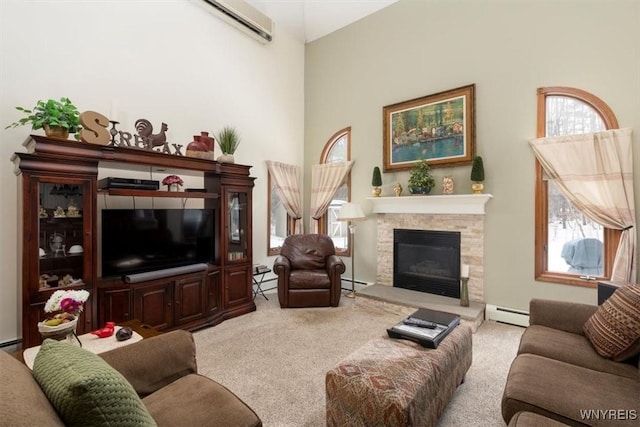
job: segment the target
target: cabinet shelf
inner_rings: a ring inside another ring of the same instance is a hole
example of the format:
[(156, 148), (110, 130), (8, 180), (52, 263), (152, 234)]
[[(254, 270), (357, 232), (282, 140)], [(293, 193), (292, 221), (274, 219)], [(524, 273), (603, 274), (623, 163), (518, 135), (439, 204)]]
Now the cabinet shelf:
[(107, 194), (113, 196), (123, 196), (146, 197), (178, 198), (190, 198), (211, 199), (215, 199), (219, 198), (219, 194), (210, 192), (176, 192), (153, 190), (120, 189), (100, 189), (98, 194)]

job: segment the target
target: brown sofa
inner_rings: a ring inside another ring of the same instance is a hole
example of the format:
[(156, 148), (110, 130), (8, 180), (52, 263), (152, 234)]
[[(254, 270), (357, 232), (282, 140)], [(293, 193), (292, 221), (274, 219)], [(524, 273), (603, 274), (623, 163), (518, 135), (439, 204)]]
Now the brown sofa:
[(572, 426), (631, 425), (637, 426), (640, 422), (640, 365), (637, 357), (625, 362), (614, 362), (599, 355), (583, 332), (583, 326), (596, 310), (596, 306), (574, 303), (536, 299), (530, 302), (530, 325), (523, 334), (517, 355), (510, 368), (502, 400), (502, 416), (508, 424), (519, 411), (532, 412)]
[(335, 255), (335, 248), (333, 242), (327, 234), (298, 234), (288, 236), (284, 242), (280, 254), (274, 262), (273, 271), (278, 277), (278, 297), (281, 308), (300, 307), (338, 306), (341, 294), (341, 275), (345, 270), (345, 266), (341, 259)]
[[(139, 395), (148, 411), (159, 426), (235, 426), (260, 427), (262, 423), (256, 414), (234, 394), (218, 383), (197, 373), (194, 341), (190, 332), (178, 330), (151, 338), (101, 354), (102, 358), (125, 377)], [(63, 423), (34, 378), (29, 368), (7, 352), (0, 352), (0, 425), (13, 426), (63, 426)]]

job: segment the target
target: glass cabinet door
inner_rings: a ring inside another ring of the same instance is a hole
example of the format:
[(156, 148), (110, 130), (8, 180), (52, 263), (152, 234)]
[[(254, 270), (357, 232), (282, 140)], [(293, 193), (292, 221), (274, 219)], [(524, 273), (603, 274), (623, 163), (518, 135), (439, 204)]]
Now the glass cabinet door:
[(247, 224), (247, 204), (248, 196), (246, 192), (236, 192), (232, 191), (227, 193), (226, 201), (227, 205), (227, 247), (228, 261), (245, 260), (247, 257), (247, 243), (248, 239)]
[(73, 286), (83, 286), (88, 278), (85, 269), (85, 249), (90, 246), (90, 242), (85, 242), (84, 217), (85, 186), (82, 181), (50, 182), (40, 181), (38, 185), (39, 202), (38, 211), (38, 223), (39, 291), (46, 291)]

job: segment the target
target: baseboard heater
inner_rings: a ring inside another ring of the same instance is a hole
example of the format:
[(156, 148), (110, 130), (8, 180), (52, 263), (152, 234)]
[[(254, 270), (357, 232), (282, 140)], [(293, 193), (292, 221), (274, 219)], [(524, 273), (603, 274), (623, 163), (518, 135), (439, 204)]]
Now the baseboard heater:
[(135, 283), (145, 281), (154, 280), (181, 274), (186, 274), (205, 270), (209, 267), (204, 263), (190, 265), (142, 273), (133, 274), (124, 276), (124, 281), (127, 283)]
[(486, 304), (485, 313), (485, 319), (525, 327), (529, 326), (529, 313), (525, 311), (509, 308), (488, 304)]

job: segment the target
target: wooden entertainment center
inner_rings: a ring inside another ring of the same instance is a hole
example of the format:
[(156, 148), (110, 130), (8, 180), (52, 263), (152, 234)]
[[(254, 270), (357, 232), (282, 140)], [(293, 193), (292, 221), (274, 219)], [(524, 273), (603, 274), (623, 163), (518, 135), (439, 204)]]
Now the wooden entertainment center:
[[(22, 212), (19, 228), (22, 264), (22, 348), (29, 348), (42, 342), (36, 324), (45, 317), (44, 306), (50, 295), (57, 289), (87, 289), (91, 295), (78, 324), (78, 333), (82, 334), (103, 326), (107, 321), (122, 322), (136, 319), (158, 330), (185, 329), (192, 330), (217, 324), (228, 318), (238, 316), (255, 310), (252, 294), (252, 191), (255, 178), (249, 176), (249, 166), (165, 154), (148, 150), (97, 145), (33, 135), (25, 143), (28, 153), (15, 153), (13, 157), (19, 179), (19, 193)], [(104, 198), (126, 196), (134, 200), (141, 198), (173, 198), (184, 202), (190, 199), (202, 199), (205, 210), (214, 210), (214, 256), (201, 271), (155, 278), (130, 284), (121, 277), (99, 278), (99, 220), (98, 195)], [(129, 168), (164, 168), (202, 174), (204, 191), (193, 192), (129, 189), (98, 189), (98, 174), (100, 167), (120, 169), (125, 175)]]

